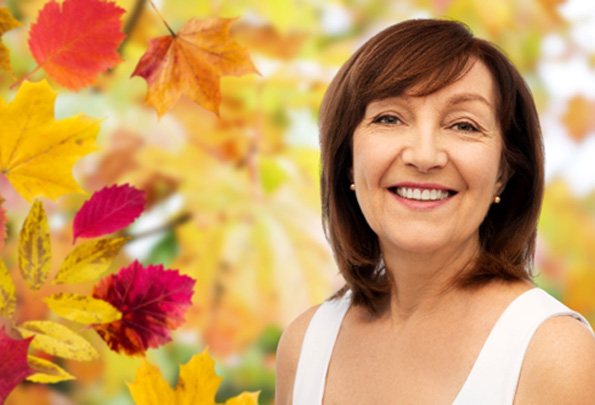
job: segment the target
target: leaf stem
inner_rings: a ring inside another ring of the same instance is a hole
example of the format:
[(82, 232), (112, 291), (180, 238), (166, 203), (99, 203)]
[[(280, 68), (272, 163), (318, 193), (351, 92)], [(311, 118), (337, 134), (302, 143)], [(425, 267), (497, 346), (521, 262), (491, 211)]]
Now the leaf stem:
[(22, 82), (28, 79), (34, 74), (42, 67), (38, 65), (30, 72), (26, 74), (11, 85), (10, 85), (9, 89), (12, 90), (19, 86)]
[(176, 37), (176, 34), (161, 14), (155, 5), (152, 0), (149, 0), (150, 5), (151, 5), (154, 10), (166, 27), (170, 33), (173, 37)]

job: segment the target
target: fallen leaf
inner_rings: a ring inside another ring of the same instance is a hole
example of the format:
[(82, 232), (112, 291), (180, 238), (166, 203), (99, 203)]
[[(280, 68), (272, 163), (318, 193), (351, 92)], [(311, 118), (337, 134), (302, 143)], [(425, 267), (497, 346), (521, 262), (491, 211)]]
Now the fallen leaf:
[(121, 318), (121, 313), (106, 301), (82, 295), (62, 293), (57, 293), (44, 299), (49, 308), (58, 315), (66, 319), (76, 322), (86, 324), (99, 324), (111, 322)]
[(240, 46), (230, 35), (230, 27), (235, 19), (226, 19), (211, 18), (202, 20), (190, 19), (175, 36), (171, 35), (156, 38), (150, 41), (148, 49), (138, 63), (132, 75), (143, 77), (147, 82), (148, 89), (145, 101), (156, 110), (160, 117), (174, 106), (183, 93), (208, 110), (218, 113), (221, 96), (219, 85), (220, 77), (224, 75), (238, 76), (249, 73), (258, 73), (249, 58), (247, 50)]
[(99, 354), (91, 344), (81, 336), (65, 326), (55, 322), (49, 321), (29, 321), (21, 324), (18, 329), (24, 337), (36, 336), (30, 347), (58, 357), (81, 361), (89, 361), (98, 358)]
[(124, 37), (121, 26), (120, 16), (126, 11), (110, 1), (96, 0), (66, 0), (60, 4), (54, 0), (50, 0), (39, 13), (37, 20), (32, 26), (29, 33), (29, 47), (38, 65), (46, 71), (50, 77), (63, 86), (73, 90), (77, 90), (94, 83), (98, 75), (108, 69), (116, 66), (121, 60), (117, 50)]
[(55, 383), (75, 379), (75, 377), (57, 365), (45, 359), (30, 355), (28, 357), (28, 362), (34, 373), (25, 379), (28, 381), (40, 383)]
[(40, 201), (36, 200), (31, 208), (29, 213), (23, 224), (19, 238), (19, 253), (18, 260), (21, 273), (24, 279), (30, 288), (36, 290), (40, 288), (45, 282), (48, 276), (50, 270), (51, 252), (51, 242), (48, 223), (47, 216)]
[[(13, 29), (21, 25), (20, 22), (15, 19), (7, 8), (2, 7), (0, 10), (0, 39), (4, 33)], [(0, 70), (7, 72), (11, 72), (10, 62), (9, 55), (9, 51), (0, 41)]]
[(0, 258), (0, 318), (11, 318), (16, 308), (16, 299), (15, 286), (11, 276), (3, 261)]
[(17, 340), (13, 339), (6, 334), (4, 329), (0, 328), (0, 404), (3, 404), (9, 393), (32, 372), (27, 362), (27, 354), (32, 338)]
[(170, 331), (182, 324), (185, 311), (190, 306), (195, 280), (174, 270), (165, 270), (162, 265), (150, 265), (144, 268), (137, 260), (130, 265), (122, 269), (116, 274), (108, 276), (100, 281), (95, 287), (93, 294), (95, 298), (102, 299), (110, 303), (122, 313), (122, 319), (107, 324), (93, 325), (112, 350), (130, 355), (142, 354), (149, 348), (155, 348), (171, 340)]
[[(180, 367), (178, 383), (174, 391), (163, 378), (160, 372), (156, 367), (145, 360), (139, 368), (134, 382), (128, 384), (131, 395), (137, 405), (157, 405), (173, 403), (187, 405), (193, 404), (210, 405), (215, 405), (215, 395), (221, 382), (221, 378), (215, 374), (215, 363), (206, 349), (202, 353), (195, 355), (185, 364)], [(257, 405), (259, 392), (245, 392), (226, 401), (224, 405)]]
[(25, 81), (21, 86), (13, 101), (8, 105), (0, 98), (0, 147), (0, 171), (4, 173), (15, 189), (30, 202), (35, 196), (45, 196), (53, 200), (67, 193), (82, 192), (72, 176), (72, 166), (83, 156), (95, 150), (95, 139), (99, 129), (98, 121), (80, 115), (58, 121), (54, 120), (54, 103), (56, 94), (45, 80), (35, 84)]
[(123, 246), (129, 239), (125, 237), (115, 237), (89, 241), (83, 243), (75, 247), (72, 252), (67, 255), (62, 264), (53, 282), (56, 284), (71, 284), (97, 280), (107, 272), (114, 259), (118, 254)]
[(77, 213), (73, 222), (73, 236), (75, 240), (79, 237), (95, 237), (115, 232), (129, 225), (143, 212), (146, 203), (144, 192), (133, 187), (127, 184), (122, 185), (114, 185), (110, 187), (106, 187), (94, 193), (90, 199), (86, 201)]

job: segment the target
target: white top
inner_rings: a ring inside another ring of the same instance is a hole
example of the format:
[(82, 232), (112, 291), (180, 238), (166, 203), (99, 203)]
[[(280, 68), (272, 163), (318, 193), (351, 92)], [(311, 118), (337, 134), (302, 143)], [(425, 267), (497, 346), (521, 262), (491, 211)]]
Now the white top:
[[(594, 333), (587, 320), (581, 315), (571, 310), (542, 289), (533, 288), (516, 297), (502, 313), (490, 332), (465, 382), (452, 405), (512, 405), (525, 352), (534, 333), (543, 322), (551, 317), (565, 315), (572, 316), (583, 322)], [(325, 301), (317, 310), (312, 318), (304, 336), (293, 389), (293, 405), (321, 405), (329, 362), (342, 321), (351, 303), (351, 291), (337, 299)]]

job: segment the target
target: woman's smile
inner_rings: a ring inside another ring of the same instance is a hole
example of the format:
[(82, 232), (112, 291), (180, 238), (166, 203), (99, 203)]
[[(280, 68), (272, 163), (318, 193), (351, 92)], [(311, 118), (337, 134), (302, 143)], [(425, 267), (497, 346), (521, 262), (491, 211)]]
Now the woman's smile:
[(386, 189), (395, 197), (398, 202), (411, 209), (418, 210), (429, 210), (444, 205), (450, 201), (450, 199), (456, 195), (456, 191), (439, 184), (429, 184), (409, 182), (403, 182)]

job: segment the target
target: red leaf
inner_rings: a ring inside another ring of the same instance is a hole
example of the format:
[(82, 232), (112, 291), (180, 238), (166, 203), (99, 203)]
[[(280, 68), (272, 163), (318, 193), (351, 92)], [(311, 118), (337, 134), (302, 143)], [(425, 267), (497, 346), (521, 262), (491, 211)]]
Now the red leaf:
[(134, 261), (131, 265), (120, 270), (117, 274), (108, 276), (100, 281), (96, 286), (93, 293), (93, 297), (105, 300), (122, 312), (122, 319), (107, 324), (93, 325), (100, 335), (114, 351), (131, 355), (143, 354), (149, 348), (155, 348), (171, 340), (170, 331), (182, 324), (185, 311), (190, 306), (195, 280), (187, 276), (181, 275), (175, 270), (165, 270), (162, 265), (150, 265), (144, 268), (138, 261)]
[(77, 90), (94, 83), (100, 73), (117, 65), (121, 60), (117, 50), (124, 37), (121, 27), (120, 16), (126, 11), (110, 2), (99, 0), (66, 0), (61, 4), (51, 0), (41, 9), (36, 22), (32, 26), (29, 33), (29, 46), (32, 53), (39, 66), (45, 69), (48, 75), (63, 86), (73, 90)]
[(96, 237), (115, 232), (125, 227), (130, 224), (143, 212), (146, 200), (144, 192), (126, 184), (122, 185), (114, 185), (110, 187), (105, 187), (99, 191), (94, 193), (91, 198), (84, 203), (75, 216), (73, 223), (73, 233), (75, 242), (78, 237)]
[(17, 340), (13, 339), (6, 334), (3, 328), (0, 328), (0, 404), (3, 404), (6, 398), (14, 388), (28, 376), (33, 373), (27, 362), (28, 348), (33, 337), (25, 339)]

